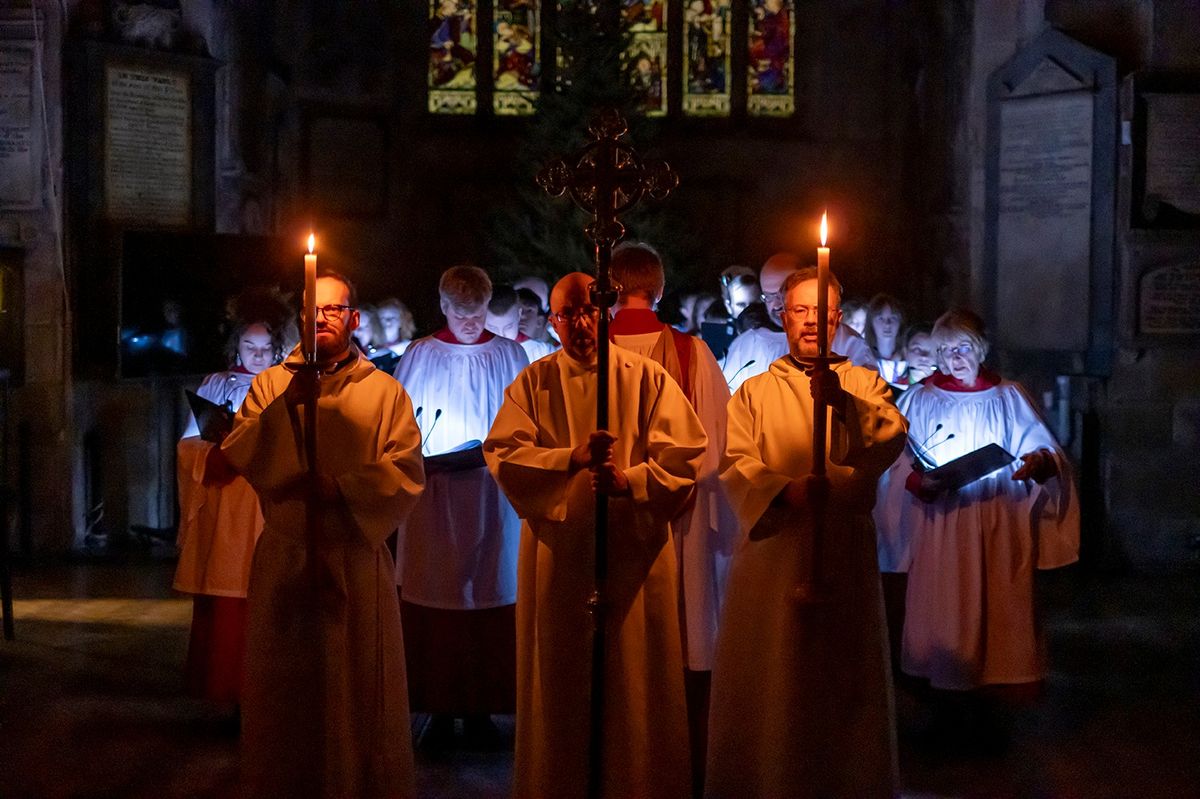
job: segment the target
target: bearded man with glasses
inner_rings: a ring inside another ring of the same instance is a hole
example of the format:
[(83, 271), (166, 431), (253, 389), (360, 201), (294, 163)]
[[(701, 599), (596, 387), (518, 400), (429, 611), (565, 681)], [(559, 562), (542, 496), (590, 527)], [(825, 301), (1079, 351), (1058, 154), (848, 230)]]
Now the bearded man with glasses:
[[(320, 377), (301, 368), (305, 359), (298, 346), (283, 362), (257, 375), (222, 447), (225, 458), (257, 491), (266, 523), (251, 565), (242, 733), (243, 783), (248, 797), (307, 796), (407, 796), (413, 793), (413, 763), (406, 696), (388, 692), (388, 684), (404, 680), (405, 661), (400, 612), (391, 578), (392, 564), (385, 542), (419, 497), (424, 484), (419, 435), (408, 394), (351, 345), (351, 335), (359, 323), (353, 285), (343, 276), (327, 271), (316, 278), (316, 356)], [(318, 397), (318, 461), (315, 475), (309, 472), (304, 450), (303, 407)], [(319, 502), (320, 522), (312, 539), (306, 510)]]

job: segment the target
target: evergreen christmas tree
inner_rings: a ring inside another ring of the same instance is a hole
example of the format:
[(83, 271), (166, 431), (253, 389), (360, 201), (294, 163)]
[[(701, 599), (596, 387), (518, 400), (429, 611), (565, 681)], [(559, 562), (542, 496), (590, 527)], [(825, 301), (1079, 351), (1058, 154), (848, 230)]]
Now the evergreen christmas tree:
[[(552, 283), (568, 271), (593, 271), (594, 250), (584, 234), (586, 214), (567, 200), (548, 197), (536, 184), (533, 178), (548, 162), (575, 152), (589, 141), (587, 126), (601, 109), (617, 108), (631, 126), (626, 140), (644, 155), (662, 156), (654, 148), (659, 125), (638, 112), (637, 95), (627, 77), (621, 58), (630, 38), (621, 25), (620, 0), (562, 0), (557, 12), (557, 23), (541, 59), (558, 59), (554, 86), (543, 85), (535, 111), (513, 161), (514, 200), (495, 213), (490, 220), (492, 258), (503, 280), (534, 273)], [(670, 202), (644, 202), (624, 218), (628, 239), (643, 239), (658, 248), (669, 265), (679, 263), (674, 244), (691, 239), (670, 214)]]

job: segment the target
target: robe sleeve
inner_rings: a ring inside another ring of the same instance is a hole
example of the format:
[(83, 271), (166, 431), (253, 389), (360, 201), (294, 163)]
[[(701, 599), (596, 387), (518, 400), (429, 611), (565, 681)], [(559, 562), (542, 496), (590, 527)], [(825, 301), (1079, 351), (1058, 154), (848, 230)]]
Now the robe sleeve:
[(390, 412), (382, 420), (377, 434), (379, 458), (337, 476), (336, 481), (343, 498), (358, 528), (369, 543), (376, 546), (382, 544), (410, 512), (423, 490), (425, 479), (421, 453), (421, 436), (413, 417), (411, 400), (403, 389), (398, 389)]
[(1057, 475), (1040, 485), (1026, 481), (1034, 499), (1030, 506), (1030, 528), (1036, 539), (1038, 569), (1052, 569), (1068, 565), (1078, 561), (1080, 517), (1079, 502), (1071, 463), (1037, 413), (1031, 400), (1019, 385), (1013, 384), (1008, 410), (1012, 423), (1012, 440), (1009, 444), (1011, 453), (1018, 457), (1043, 448), (1052, 453), (1057, 469)]
[(890, 399), (890, 387), (875, 371), (848, 370), (840, 375), (843, 389), (847, 392), (846, 414), (841, 419), (834, 413), (831, 427), (830, 460), (836, 464), (849, 467), (873, 481), (877, 480), (896, 460), (904, 448), (907, 435), (907, 422)]
[(303, 451), (299, 425), (293, 424), (283, 394), (288, 382), (273, 381), (270, 369), (256, 377), (245, 400), (236, 415), (233, 428), (222, 444), (222, 451), (232, 467), (246, 479), (261, 497), (295, 479), (302, 473), (304, 466), (299, 458), (277, 456), (280, 448), (273, 446), (271, 436), (290, 429), (295, 437), (295, 452)]
[(538, 446), (537, 424), (530, 410), (533, 396), (524, 373), (505, 390), (505, 398), (495, 418), (483, 448), (485, 460), (490, 471), (521, 518), (532, 521), (562, 522), (566, 519), (569, 487), (574, 476), (568, 473), (571, 449), (567, 447), (552, 448)]
[(757, 409), (753, 405), (749, 391), (738, 390), (728, 404), (726, 448), (721, 461), (721, 481), (729, 501), (737, 514), (742, 530), (749, 531), (754, 527), (776, 497), (790, 481), (790, 476), (770, 469), (764, 462), (754, 434)]
[[(700, 421), (682, 391), (666, 372), (657, 373), (657, 394), (650, 403), (646, 433), (646, 460), (632, 465), (623, 472), (630, 485), (632, 502), (658, 521), (665, 522), (676, 517), (683, 509), (691, 495), (703, 460), (707, 439)], [(650, 398), (644, 394), (651, 388), (649, 384), (643, 387), (643, 402)]]

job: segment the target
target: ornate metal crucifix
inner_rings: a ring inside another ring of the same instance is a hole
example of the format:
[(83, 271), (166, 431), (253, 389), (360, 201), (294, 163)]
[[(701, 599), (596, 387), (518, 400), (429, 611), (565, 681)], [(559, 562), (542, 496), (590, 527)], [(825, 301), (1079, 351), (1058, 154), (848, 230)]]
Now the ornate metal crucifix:
[[(592, 217), (584, 232), (595, 247), (596, 280), (591, 291), (591, 302), (599, 311), (597, 330), (597, 430), (609, 429), (609, 309), (616, 303), (617, 289), (612, 283), (610, 269), (612, 249), (626, 231), (618, 216), (634, 206), (645, 194), (660, 200), (678, 185), (678, 177), (664, 160), (643, 160), (631, 146), (619, 140), (627, 133), (627, 123), (616, 110), (603, 111), (588, 127), (593, 140), (567, 159), (556, 159), (537, 176), (538, 184), (555, 198), (569, 192), (572, 199)], [(605, 592), (607, 573), (608, 498), (596, 497), (594, 587), (589, 603), (593, 632), (588, 796), (600, 797), (602, 782), (605, 626)]]

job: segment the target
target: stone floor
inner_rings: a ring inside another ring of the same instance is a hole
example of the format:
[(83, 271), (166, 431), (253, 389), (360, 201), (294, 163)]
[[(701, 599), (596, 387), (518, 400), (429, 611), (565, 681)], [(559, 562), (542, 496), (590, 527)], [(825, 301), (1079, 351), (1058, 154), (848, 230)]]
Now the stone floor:
[[(0, 798), (223, 797), (237, 795), (237, 735), (222, 713), (181, 696), (180, 666), (185, 652), (190, 602), (171, 595), (169, 563), (135, 560), (120, 563), (64, 563), (16, 568), (16, 641), (0, 643)], [(1045, 617), (1053, 669), (1042, 700), (1014, 715), (1008, 746), (981, 749), (927, 735), (930, 709), (926, 698), (903, 687), (898, 693), (902, 780), (907, 797), (1195, 797), (1200, 780), (1200, 583), (1193, 574), (1161, 579), (1064, 573), (1045, 583)], [(509, 795), (512, 753), (453, 752), (418, 755), (418, 786), (425, 797), (497, 797)], [(512, 719), (501, 719), (503, 730), (511, 735)]]

